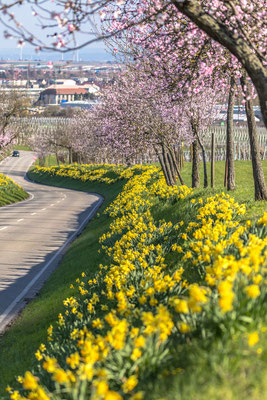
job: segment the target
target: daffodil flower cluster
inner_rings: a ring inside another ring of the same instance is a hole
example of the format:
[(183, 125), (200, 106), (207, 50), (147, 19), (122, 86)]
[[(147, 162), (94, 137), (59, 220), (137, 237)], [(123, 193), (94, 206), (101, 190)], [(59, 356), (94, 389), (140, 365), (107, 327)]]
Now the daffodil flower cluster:
[[(11, 399), (49, 399), (140, 400), (145, 398), (146, 382), (150, 375), (159, 373), (171, 366), (176, 371), (181, 371), (178, 365), (172, 366), (178, 344), (185, 345), (192, 337), (201, 335), (208, 330), (211, 336), (214, 324), (222, 325), (220, 321), (230, 324), (236, 322), (229, 315), (234, 312), (240, 325), (248, 324), (249, 314), (258, 304), (262, 306), (262, 314), (266, 313), (263, 303), (265, 294), (266, 272), (266, 214), (256, 223), (247, 222), (244, 226), (239, 224), (237, 218), (245, 212), (245, 207), (236, 203), (227, 195), (219, 195), (206, 199), (186, 199), (193, 192), (185, 186), (170, 188), (166, 185), (157, 167), (143, 166), (118, 171), (118, 167), (114, 167), (114, 172), (121, 178), (128, 179), (122, 191), (115, 200), (105, 211), (112, 219), (109, 229), (99, 240), (101, 248), (109, 262), (99, 265), (98, 273), (90, 280), (84, 271), (71, 286), (74, 295), (64, 300), (64, 312), (59, 314), (57, 324), (48, 328), (48, 345), (41, 344), (35, 355), (38, 362), (36, 369), (18, 378), (22, 385), (20, 392), (9, 388)], [(151, 209), (156, 202), (175, 201), (186, 201), (195, 211), (195, 219), (186, 226), (181, 221), (174, 224), (165, 221), (155, 222)], [(248, 346), (253, 346), (260, 340), (256, 329), (248, 337)], [(175, 257), (175, 265), (168, 265), (167, 260), (171, 254)], [(75, 165), (70, 170), (70, 177), (75, 176)], [(190, 269), (195, 271), (193, 275), (187, 274)]]
[(10, 190), (9, 189), (11, 188), (9, 187), (16, 188), (14, 187), (22, 189), (21, 188), (18, 184), (17, 184), (10, 178), (2, 174), (0, 174), (0, 191)]
[(17, 199), (15, 200), (18, 201), (18, 199), (22, 199), (27, 197), (27, 193), (17, 184), (10, 178), (2, 174), (0, 174), (0, 205), (5, 204), (10, 202), (9, 196), (13, 196)]
[(80, 165), (76, 164), (72, 164), (68, 165), (64, 165), (49, 167), (45, 167), (35, 166), (34, 173), (38, 175), (47, 174), (50, 176), (66, 177), (84, 182), (95, 182), (95, 181), (108, 184), (111, 184), (125, 177), (125, 173), (124, 175), (123, 172), (125, 168), (121, 166), (104, 164), (96, 165), (98, 164), (84, 164)]

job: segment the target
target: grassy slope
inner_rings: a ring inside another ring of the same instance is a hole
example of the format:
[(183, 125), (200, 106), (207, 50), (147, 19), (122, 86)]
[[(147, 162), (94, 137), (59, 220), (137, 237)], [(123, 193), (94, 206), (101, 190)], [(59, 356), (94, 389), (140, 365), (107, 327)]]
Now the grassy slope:
[(0, 190), (0, 207), (3, 206), (21, 201), (27, 199), (29, 196), (27, 192), (25, 191), (20, 187), (10, 182), (10, 183), (5, 190), (1, 190), (1, 187)]
[[(265, 202), (254, 202), (254, 191), (253, 176), (251, 162), (247, 161), (235, 161), (236, 177), (236, 190), (232, 192), (228, 192), (240, 203), (245, 203), (248, 210), (247, 214), (245, 215), (245, 219), (255, 217), (263, 213), (267, 206)], [(223, 185), (224, 179), (224, 167), (225, 163), (223, 161), (219, 162), (216, 162), (215, 181), (216, 188), (207, 190), (201, 189), (195, 190), (194, 194), (201, 196), (209, 196), (226, 190)], [(191, 185), (191, 171), (190, 166), (188, 163), (183, 170), (183, 176), (187, 185)], [(267, 159), (263, 163), (263, 167), (266, 183), (267, 185)], [(210, 181), (210, 163), (208, 163), (208, 171), (209, 183)], [(203, 172), (201, 167), (201, 182), (203, 185)]]
[[(35, 300), (30, 303), (17, 320), (15, 324), (2, 336), (0, 343), (0, 396), (4, 394), (6, 385), (14, 383), (14, 377), (24, 373), (26, 369), (30, 368), (34, 359), (34, 353), (41, 343), (46, 340), (46, 331), (48, 326), (56, 320), (58, 315), (62, 310), (62, 301), (74, 293), (68, 287), (85, 269), (90, 271), (93, 276), (98, 265), (103, 260), (97, 251), (99, 247), (98, 242), (98, 237), (107, 230), (110, 220), (105, 216), (101, 216), (92, 220), (75, 242), (71, 245), (58, 269), (53, 273)], [(111, 186), (100, 184), (85, 184), (78, 182), (68, 182), (62, 178), (52, 183), (65, 187), (71, 187), (78, 190), (85, 190), (101, 194), (105, 197), (105, 201), (99, 212), (105, 208), (121, 190), (122, 186), (122, 181)]]
[[(92, 220), (82, 234), (71, 246), (58, 269), (54, 272), (37, 298), (24, 311), (14, 326), (6, 332), (0, 343), (0, 387), (3, 393), (4, 386), (8, 383), (12, 383), (15, 375), (21, 374), (30, 367), (33, 360), (33, 354), (41, 342), (45, 341), (47, 327), (56, 320), (57, 315), (62, 311), (62, 300), (70, 295), (69, 286), (82, 271), (86, 269), (93, 275), (99, 263), (103, 263), (103, 256), (98, 254), (98, 237), (106, 231), (111, 220), (102, 215)], [(212, 399), (232, 399), (226, 383), (230, 381), (226, 372), (218, 375), (221, 379), (220, 383), (216, 374), (210, 375), (208, 365), (211, 361), (203, 356), (210, 352), (195, 348), (193, 353), (184, 355), (185, 359), (184, 363), (193, 366), (192, 374), (186, 375), (180, 375), (160, 381), (160, 387), (155, 385), (156, 394), (152, 398), (184, 399), (203, 399), (201, 392), (209, 392)], [(247, 216), (255, 217), (261, 214), (266, 207), (266, 202), (253, 202), (253, 190), (252, 173), (250, 163), (244, 162), (237, 162), (237, 188), (234, 195), (239, 202), (245, 202), (249, 210)], [(60, 186), (100, 193), (105, 196), (106, 200), (102, 209), (114, 198), (121, 188), (122, 184), (118, 183), (110, 186), (101, 184), (85, 183), (58, 178), (45, 178), (42, 182)], [(192, 220), (193, 216), (185, 213), (185, 202), (179, 202), (173, 205), (157, 205), (153, 211), (155, 218), (177, 221), (182, 219), (186, 221)], [(225, 190), (219, 182), (223, 182), (223, 163), (217, 162), (216, 167), (216, 182), (219, 183), (214, 190), (209, 189), (205, 192), (202, 188), (195, 191), (194, 195), (204, 196)], [(186, 165), (183, 171), (183, 175), (187, 184), (190, 184), (190, 166)], [(221, 383), (220, 398), (214, 387), (219, 385)], [(267, 162), (264, 162), (265, 176), (267, 175)], [(243, 376), (243, 381), (247, 382)], [(207, 387), (206, 379), (209, 383)]]
[[(193, 343), (186, 349), (181, 349), (176, 367), (182, 367), (185, 371), (169, 377), (164, 376), (151, 386), (152, 400), (205, 400), (209, 398), (213, 400), (238, 400), (242, 399), (258, 400), (267, 398), (267, 385), (266, 381), (267, 369), (267, 334), (261, 344), (263, 353), (259, 356), (253, 349), (250, 353), (244, 350), (242, 358), (242, 339), (237, 338), (231, 342), (220, 343), (213, 339), (208, 348), (203, 348), (199, 342)], [(245, 203), (248, 211), (242, 219), (257, 218), (267, 211), (267, 202), (254, 202), (254, 190), (251, 163), (239, 161), (235, 163), (236, 169), (236, 190), (230, 194), (240, 203)], [(159, 204), (154, 207), (153, 213), (155, 218), (175, 222), (183, 220), (186, 224), (194, 219), (185, 203), (181, 202), (173, 205), (165, 205)], [(210, 196), (226, 190), (223, 186), (224, 172), (224, 162), (216, 162), (216, 188), (205, 190), (201, 188), (194, 191), (193, 198)], [(182, 172), (186, 183), (190, 184), (190, 176), (191, 172), (188, 164)], [(267, 177), (267, 161), (263, 161), (265, 177)], [(170, 258), (167, 263), (176, 262)], [(203, 175), (201, 170), (201, 182), (203, 182)]]

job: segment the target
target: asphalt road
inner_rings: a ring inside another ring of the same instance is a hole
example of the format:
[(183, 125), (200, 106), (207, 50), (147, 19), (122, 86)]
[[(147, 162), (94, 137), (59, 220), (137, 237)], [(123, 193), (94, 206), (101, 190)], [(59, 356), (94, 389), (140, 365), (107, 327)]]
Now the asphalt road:
[(11, 321), (30, 299), (34, 297), (53, 270), (58, 264), (67, 246), (83, 228), (102, 202), (101, 196), (71, 190), (52, 187), (34, 183), (29, 181), (25, 177), (25, 173), (33, 161), (34, 153), (20, 151), (21, 157), (9, 157), (0, 164), (0, 172), (8, 176), (25, 189), (31, 195), (28, 200), (10, 206), (0, 207), (0, 332), (4, 330)]

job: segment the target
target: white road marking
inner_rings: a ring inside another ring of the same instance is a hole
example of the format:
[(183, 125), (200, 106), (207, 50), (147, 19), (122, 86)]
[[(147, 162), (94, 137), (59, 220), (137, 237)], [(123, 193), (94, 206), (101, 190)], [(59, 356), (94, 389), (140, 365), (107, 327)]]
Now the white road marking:
[(53, 204), (50, 205), (51, 207), (55, 205)]
[(24, 220), (24, 218), (20, 219), (18, 219), (17, 222), (20, 222)]
[(31, 215), (36, 215), (35, 211), (34, 213), (31, 213)]
[[(84, 227), (88, 222), (94, 213), (96, 209), (97, 208), (102, 204), (103, 200), (102, 196), (100, 197), (99, 195), (99, 199), (98, 201), (90, 211), (87, 216), (82, 222), (79, 227), (69, 238), (58, 250), (54, 255), (39, 272), (28, 284), (22, 291), (4, 311), (0, 317), (0, 324), (8, 317), (10, 313), (17, 304), (19, 302), (20, 302), (34, 284), (51, 264), (62, 251), (66, 248), (68, 244), (72, 242), (73, 240)], [(6, 322), (4, 326), (0, 328), (0, 332), (4, 329), (8, 321)]]
[(42, 211), (46, 210), (46, 208), (43, 208)]
[(0, 230), (3, 230), (8, 228), (8, 226), (3, 226), (5, 227), (0, 228)]

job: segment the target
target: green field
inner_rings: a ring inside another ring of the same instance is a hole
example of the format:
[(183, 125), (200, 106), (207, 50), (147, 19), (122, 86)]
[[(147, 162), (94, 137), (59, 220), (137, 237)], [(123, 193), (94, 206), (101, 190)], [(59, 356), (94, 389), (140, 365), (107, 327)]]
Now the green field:
[[(40, 343), (45, 342), (47, 335), (47, 327), (55, 322), (59, 313), (63, 310), (62, 301), (67, 297), (71, 296), (72, 292), (69, 287), (77, 277), (85, 270), (89, 277), (93, 277), (100, 263), (104, 264), (103, 254), (98, 253), (100, 246), (98, 240), (101, 235), (107, 231), (111, 218), (103, 214), (104, 210), (118, 194), (122, 189), (124, 182), (120, 181), (110, 185), (99, 183), (83, 183), (74, 179), (45, 176), (39, 177), (31, 170), (28, 177), (46, 184), (98, 193), (104, 196), (105, 200), (99, 212), (99, 216), (94, 218), (87, 226), (81, 235), (73, 242), (59, 267), (51, 276), (38, 296), (27, 307), (21, 314), (14, 325), (2, 336), (0, 343), (0, 379), (1, 395), (4, 396), (4, 389), (7, 384), (12, 385), (15, 376), (23, 374), (26, 369), (30, 369), (34, 361), (34, 354)], [(156, 380), (150, 379), (147, 383), (147, 389), (151, 394), (148, 398), (160, 400), (166, 399), (183, 400), (205, 400), (209, 395), (212, 400), (252, 399), (254, 400), (267, 398), (267, 386), (264, 379), (267, 371), (267, 337), (261, 344), (262, 350), (260, 355), (243, 348), (243, 343), (236, 337), (230, 339), (231, 335), (226, 335), (225, 341), (217, 340), (215, 336), (202, 343), (198, 340), (193, 341), (186, 346), (178, 348), (179, 369), (167, 376), (163, 373)], [(232, 194), (239, 203), (246, 203), (247, 213), (241, 219), (255, 219), (262, 215), (266, 208), (266, 202), (254, 202), (252, 172), (250, 162), (241, 161), (236, 163), (237, 188)], [(158, 221), (163, 219), (174, 222), (182, 219), (186, 223), (192, 220), (194, 216), (194, 210), (189, 211), (185, 200), (174, 204), (158, 202), (152, 209), (154, 219)], [(216, 189), (198, 189), (194, 191), (194, 198), (205, 198), (226, 190), (223, 186), (224, 163), (216, 162)], [(186, 164), (182, 175), (189, 186), (191, 177), (190, 165)], [(267, 175), (267, 162), (264, 162), (265, 177)], [(174, 260), (170, 256), (169, 262), (170, 266)]]

